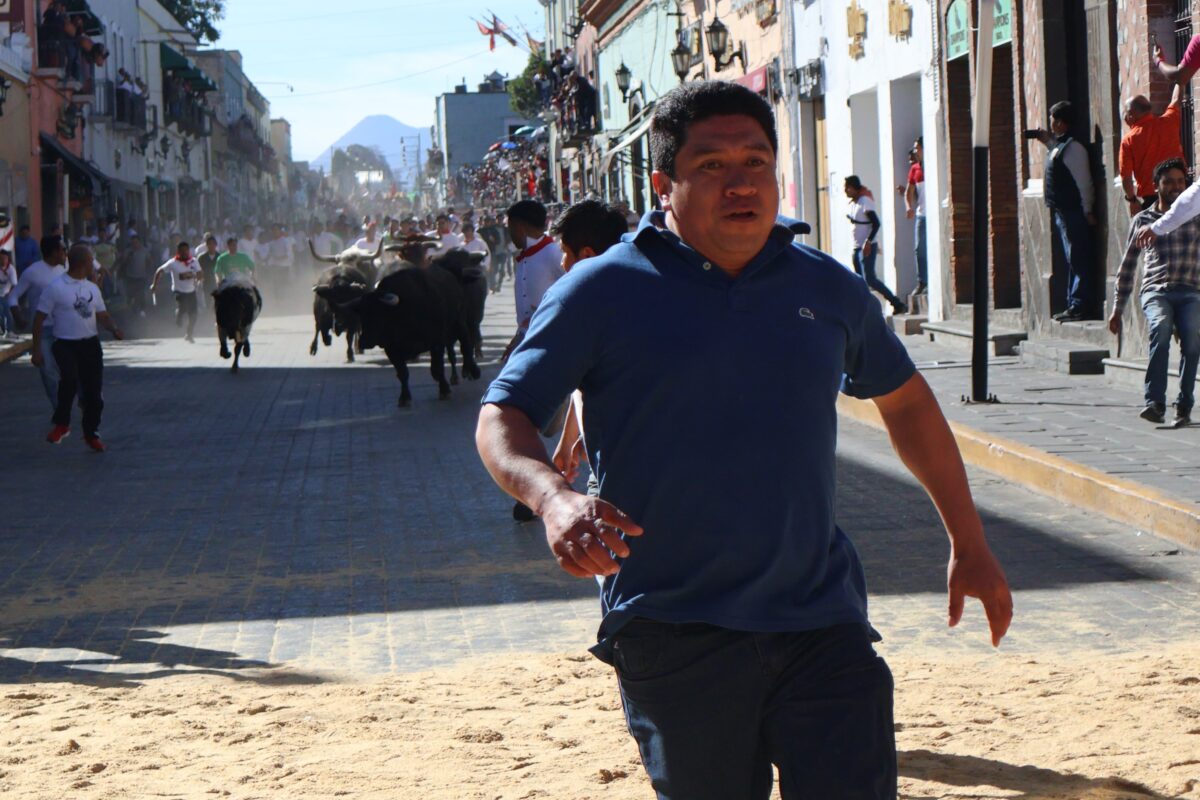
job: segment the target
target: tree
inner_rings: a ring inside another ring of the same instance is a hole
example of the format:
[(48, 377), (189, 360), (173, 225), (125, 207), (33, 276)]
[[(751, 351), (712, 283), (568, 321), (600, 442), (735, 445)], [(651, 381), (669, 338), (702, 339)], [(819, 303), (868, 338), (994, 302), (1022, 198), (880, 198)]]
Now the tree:
[(541, 69), (549, 73), (549, 64), (543, 59), (539, 53), (533, 52), (530, 56), (526, 67), (521, 75), (507, 82), (511, 108), (524, 119), (536, 119), (539, 113), (543, 110), (534, 78)]
[(215, 25), (224, 17), (224, 0), (159, 0), (163, 6), (181, 25), (198, 38), (213, 43), (221, 36)]

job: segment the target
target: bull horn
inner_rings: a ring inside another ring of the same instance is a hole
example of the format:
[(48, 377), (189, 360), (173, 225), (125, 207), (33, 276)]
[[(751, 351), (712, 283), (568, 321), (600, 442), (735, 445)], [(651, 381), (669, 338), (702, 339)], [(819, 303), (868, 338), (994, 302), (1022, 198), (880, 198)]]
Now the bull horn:
[(384, 249), (384, 242), (381, 236), (379, 243), (379, 245), (375, 253), (372, 258), (376, 259), (381, 257)]
[(320, 262), (336, 264), (339, 263), (338, 258), (331, 256), (323, 256), (317, 253), (311, 239), (308, 240), (309, 247), (313, 257)]

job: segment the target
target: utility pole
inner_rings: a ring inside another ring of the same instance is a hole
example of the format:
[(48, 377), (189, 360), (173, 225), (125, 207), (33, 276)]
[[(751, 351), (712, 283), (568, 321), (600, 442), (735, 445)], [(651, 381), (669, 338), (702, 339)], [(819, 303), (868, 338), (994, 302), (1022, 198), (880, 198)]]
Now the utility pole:
[(993, 65), (992, 41), (993, 37), (995, 0), (979, 0), (978, 9), (976, 52), (976, 72), (974, 106), (973, 154), (974, 256), (972, 381), (971, 402), (983, 403), (995, 400), (988, 393), (988, 314), (989, 298), (988, 275), (988, 237), (989, 223), (988, 192), (988, 164)]

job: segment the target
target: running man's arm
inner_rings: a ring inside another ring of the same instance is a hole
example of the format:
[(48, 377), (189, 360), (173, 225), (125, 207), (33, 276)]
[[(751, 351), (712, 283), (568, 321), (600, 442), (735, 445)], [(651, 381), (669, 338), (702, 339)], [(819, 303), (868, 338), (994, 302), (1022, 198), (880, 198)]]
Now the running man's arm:
[(477, 448), (488, 471), (503, 490), (532, 509), (545, 523), (547, 540), (551, 550), (562, 569), (574, 576), (583, 578), (615, 574), (620, 568), (608, 551), (624, 558), (631, 552), (619, 535), (623, 531), (630, 535), (641, 535), (642, 529), (614, 506), (602, 500), (577, 493), (547, 458), (538, 428), (524, 412), (513, 406), (488, 403), (480, 412), (476, 435)]
[(113, 334), (114, 338), (120, 340), (124, 338), (123, 333), (107, 311), (96, 311), (96, 318), (98, 325)]
[(905, 465), (924, 487), (938, 510), (951, 542), (951, 552), (948, 570), (948, 621), (951, 628), (960, 622), (966, 597), (978, 597), (983, 604), (990, 628), (993, 646), (998, 646), (1009, 627), (1013, 614), (1013, 602), (1004, 572), (988, 546), (981, 521), (974, 503), (957, 443), (932, 391), (921, 374), (917, 372), (897, 390), (874, 399), (896, 451)]
[(1116, 277), (1116, 283), (1113, 306), (1108, 325), (1110, 330), (1114, 335), (1119, 333), (1122, 325), (1121, 320), (1124, 307), (1133, 289), (1134, 281), (1138, 259), (1142, 249), (1137, 242), (1138, 224), (1136, 219), (1131, 225), (1126, 249)]
[(42, 340), (44, 323), (47, 317), (46, 313), (41, 311), (37, 311), (34, 317), (32, 329), (32, 337), (31, 360), (34, 365), (40, 367), (44, 361), (42, 349)]
[(1186, 223), (1200, 214), (1200, 183), (1195, 183), (1190, 186), (1176, 199), (1167, 212), (1152, 224), (1143, 228), (1138, 240), (1139, 245), (1145, 246), (1153, 241), (1153, 237), (1144, 237), (1147, 228), (1155, 237), (1173, 232)]
[(169, 268), (171, 261), (169, 260), (155, 271), (150, 287), (150, 291), (155, 291), (157, 285), (161, 274)]

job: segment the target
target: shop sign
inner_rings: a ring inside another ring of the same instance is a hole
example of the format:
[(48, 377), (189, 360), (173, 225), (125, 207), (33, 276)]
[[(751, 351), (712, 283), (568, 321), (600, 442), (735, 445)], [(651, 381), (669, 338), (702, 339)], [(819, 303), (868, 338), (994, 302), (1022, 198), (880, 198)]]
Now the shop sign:
[(994, 11), (994, 26), (992, 43), (994, 47), (1012, 42), (1012, 0), (995, 0)]
[(948, 8), (946, 18), (946, 55), (947, 61), (954, 60), (967, 54), (969, 50), (969, 31), (970, 33), (968, 10), (965, 0), (953, 0)]

